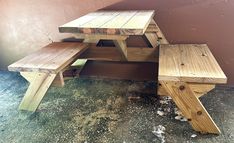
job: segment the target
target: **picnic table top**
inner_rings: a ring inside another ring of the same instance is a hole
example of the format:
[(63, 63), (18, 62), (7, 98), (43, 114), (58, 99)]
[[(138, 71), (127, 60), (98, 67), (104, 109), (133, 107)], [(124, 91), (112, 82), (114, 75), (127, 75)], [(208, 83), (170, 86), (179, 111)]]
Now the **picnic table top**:
[(79, 18), (75, 20), (65, 24), (59, 27), (59, 31), (62, 33), (74, 33), (93, 34), (124, 35), (143, 35), (149, 24), (154, 15), (154, 10), (137, 10), (133, 11), (99, 11), (90, 13)]
[(170, 81), (196, 82), (199, 83), (226, 83), (227, 79), (225, 75), (214, 57), (206, 44), (179, 44), (177, 45), (161, 45), (160, 47), (159, 62), (159, 80)]

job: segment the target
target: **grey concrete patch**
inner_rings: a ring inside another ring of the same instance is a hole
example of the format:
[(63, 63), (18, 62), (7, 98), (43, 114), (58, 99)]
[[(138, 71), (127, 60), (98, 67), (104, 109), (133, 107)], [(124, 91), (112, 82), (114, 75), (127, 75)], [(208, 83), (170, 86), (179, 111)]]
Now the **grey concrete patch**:
[[(204, 135), (194, 132), (188, 122), (175, 121), (174, 103), (170, 102), (167, 104), (160, 104), (159, 99), (155, 94), (151, 94), (147, 91), (151, 89), (155, 90), (155, 83), (149, 82), (140, 82), (113, 80), (89, 79), (79, 79), (67, 80), (64, 88), (58, 88), (54, 87), (50, 88), (37, 111), (33, 113), (22, 111), (18, 111), (18, 106), (29, 84), (17, 73), (4, 72), (0, 72), (0, 142), (34, 143), (57, 142), (66, 142), (80, 143), (84, 142), (91, 143), (143, 143), (162, 142), (153, 132), (154, 128), (160, 125), (164, 126), (166, 130), (164, 135), (166, 142), (171, 143), (181, 142), (192, 143), (200, 142), (211, 143), (216, 142), (225, 143), (234, 142), (234, 95), (234, 88), (224, 87), (220, 86), (203, 97), (202, 101), (210, 114), (222, 131), (222, 135)], [(162, 116), (157, 115), (158, 110), (163, 110), (166, 114)], [(192, 138), (193, 133), (198, 136)]]

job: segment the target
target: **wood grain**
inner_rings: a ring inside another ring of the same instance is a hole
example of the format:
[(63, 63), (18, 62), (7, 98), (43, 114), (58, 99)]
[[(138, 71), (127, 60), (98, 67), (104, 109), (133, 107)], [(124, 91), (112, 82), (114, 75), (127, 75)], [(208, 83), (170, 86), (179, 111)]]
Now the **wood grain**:
[(227, 79), (225, 75), (212, 54), (207, 45), (203, 44), (179, 44), (177, 45), (161, 45), (160, 47), (159, 58), (159, 80), (162, 81), (182, 81), (187, 82), (208, 83), (226, 83)]
[(167, 93), (171, 96), (173, 100), (181, 111), (182, 111), (183, 115), (187, 118), (190, 124), (192, 125), (193, 129), (199, 132), (204, 133), (209, 133), (220, 134), (220, 130), (219, 129), (214, 122), (198, 98), (187, 83), (182, 82), (164, 81), (160, 81), (160, 82), (164, 89), (166, 89)]
[(146, 10), (142, 11), (99, 11), (91, 13), (59, 27), (59, 31), (62, 33), (77, 33), (94, 34), (121, 35), (143, 35), (150, 22), (154, 15), (154, 11), (152, 10)]
[(83, 43), (73, 42), (57, 42), (49, 45), (36, 52), (31, 54), (20, 60), (10, 65), (8, 68), (10, 71), (29, 72), (36, 72), (53, 73), (57, 73), (59, 72), (71, 63), (82, 53), (88, 48), (88, 45)]
[[(56, 76), (56, 74), (42, 73), (34, 73), (33, 79), (32, 77), (26, 79), (30, 79), (30, 84), (24, 97), (20, 104), (19, 109), (22, 110), (35, 111), (39, 105), (46, 92), (54, 80)], [(25, 76), (28, 74), (21, 74)]]
[[(117, 48), (113, 47), (97, 47), (93, 46), (88, 49), (78, 57), (81, 59), (95, 60), (108, 61), (121, 61), (122, 59), (122, 57)], [(157, 48), (139, 47), (128, 47), (127, 50), (128, 55), (127, 60), (130, 62), (151, 62), (155, 63), (158, 62), (158, 50)]]

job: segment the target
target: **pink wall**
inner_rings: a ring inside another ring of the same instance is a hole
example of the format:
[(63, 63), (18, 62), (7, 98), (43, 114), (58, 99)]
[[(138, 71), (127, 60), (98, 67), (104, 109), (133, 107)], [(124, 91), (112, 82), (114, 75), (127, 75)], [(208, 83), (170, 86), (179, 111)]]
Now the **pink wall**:
[[(53, 41), (58, 41), (71, 35), (62, 34), (58, 33), (57, 27), (80, 16), (92, 11), (103, 8), (108, 10), (123, 9), (127, 10), (132, 9), (152, 9), (156, 10), (156, 14), (155, 19), (167, 38), (172, 43), (207, 43), (216, 58), (228, 77), (229, 84), (234, 84), (234, 40), (233, 36), (234, 30), (234, 1), (228, 0), (143, 0), (89, 0), (23, 0), (1, 0), (0, 5), (0, 69), (6, 69), (7, 65), (24, 56)], [(141, 40), (136, 40), (133, 38), (127, 42), (131, 45), (144, 45)]]

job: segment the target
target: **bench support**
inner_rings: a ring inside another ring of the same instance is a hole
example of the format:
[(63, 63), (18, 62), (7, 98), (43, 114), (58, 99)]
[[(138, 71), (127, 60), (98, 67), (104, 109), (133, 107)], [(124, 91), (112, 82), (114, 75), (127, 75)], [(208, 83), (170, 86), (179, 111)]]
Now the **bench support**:
[(186, 118), (187, 118), (189, 122), (196, 131), (203, 133), (212, 133), (219, 134), (220, 132), (219, 128), (216, 125), (202, 104), (198, 98), (198, 97), (189, 84), (184, 82), (166, 81), (160, 81), (160, 83), (163, 89), (165, 89), (166, 93), (170, 96), (171, 96), (173, 100)]
[(42, 73), (36, 73), (21, 72), (21, 74), (24, 78), (30, 82), (30, 84), (22, 101), (19, 107), (20, 110), (36, 111), (36, 110), (45, 94), (48, 89), (54, 80), (56, 76), (56, 74)]
[[(206, 94), (210, 91), (215, 88), (215, 85), (213, 84), (206, 84), (192, 83), (188, 83), (188, 84), (193, 92), (195, 93), (196, 97), (200, 98), (201, 97)], [(163, 88), (161, 84), (158, 85), (158, 90), (157, 94), (161, 96), (169, 96), (169, 92), (168, 94), (167, 91)]]

